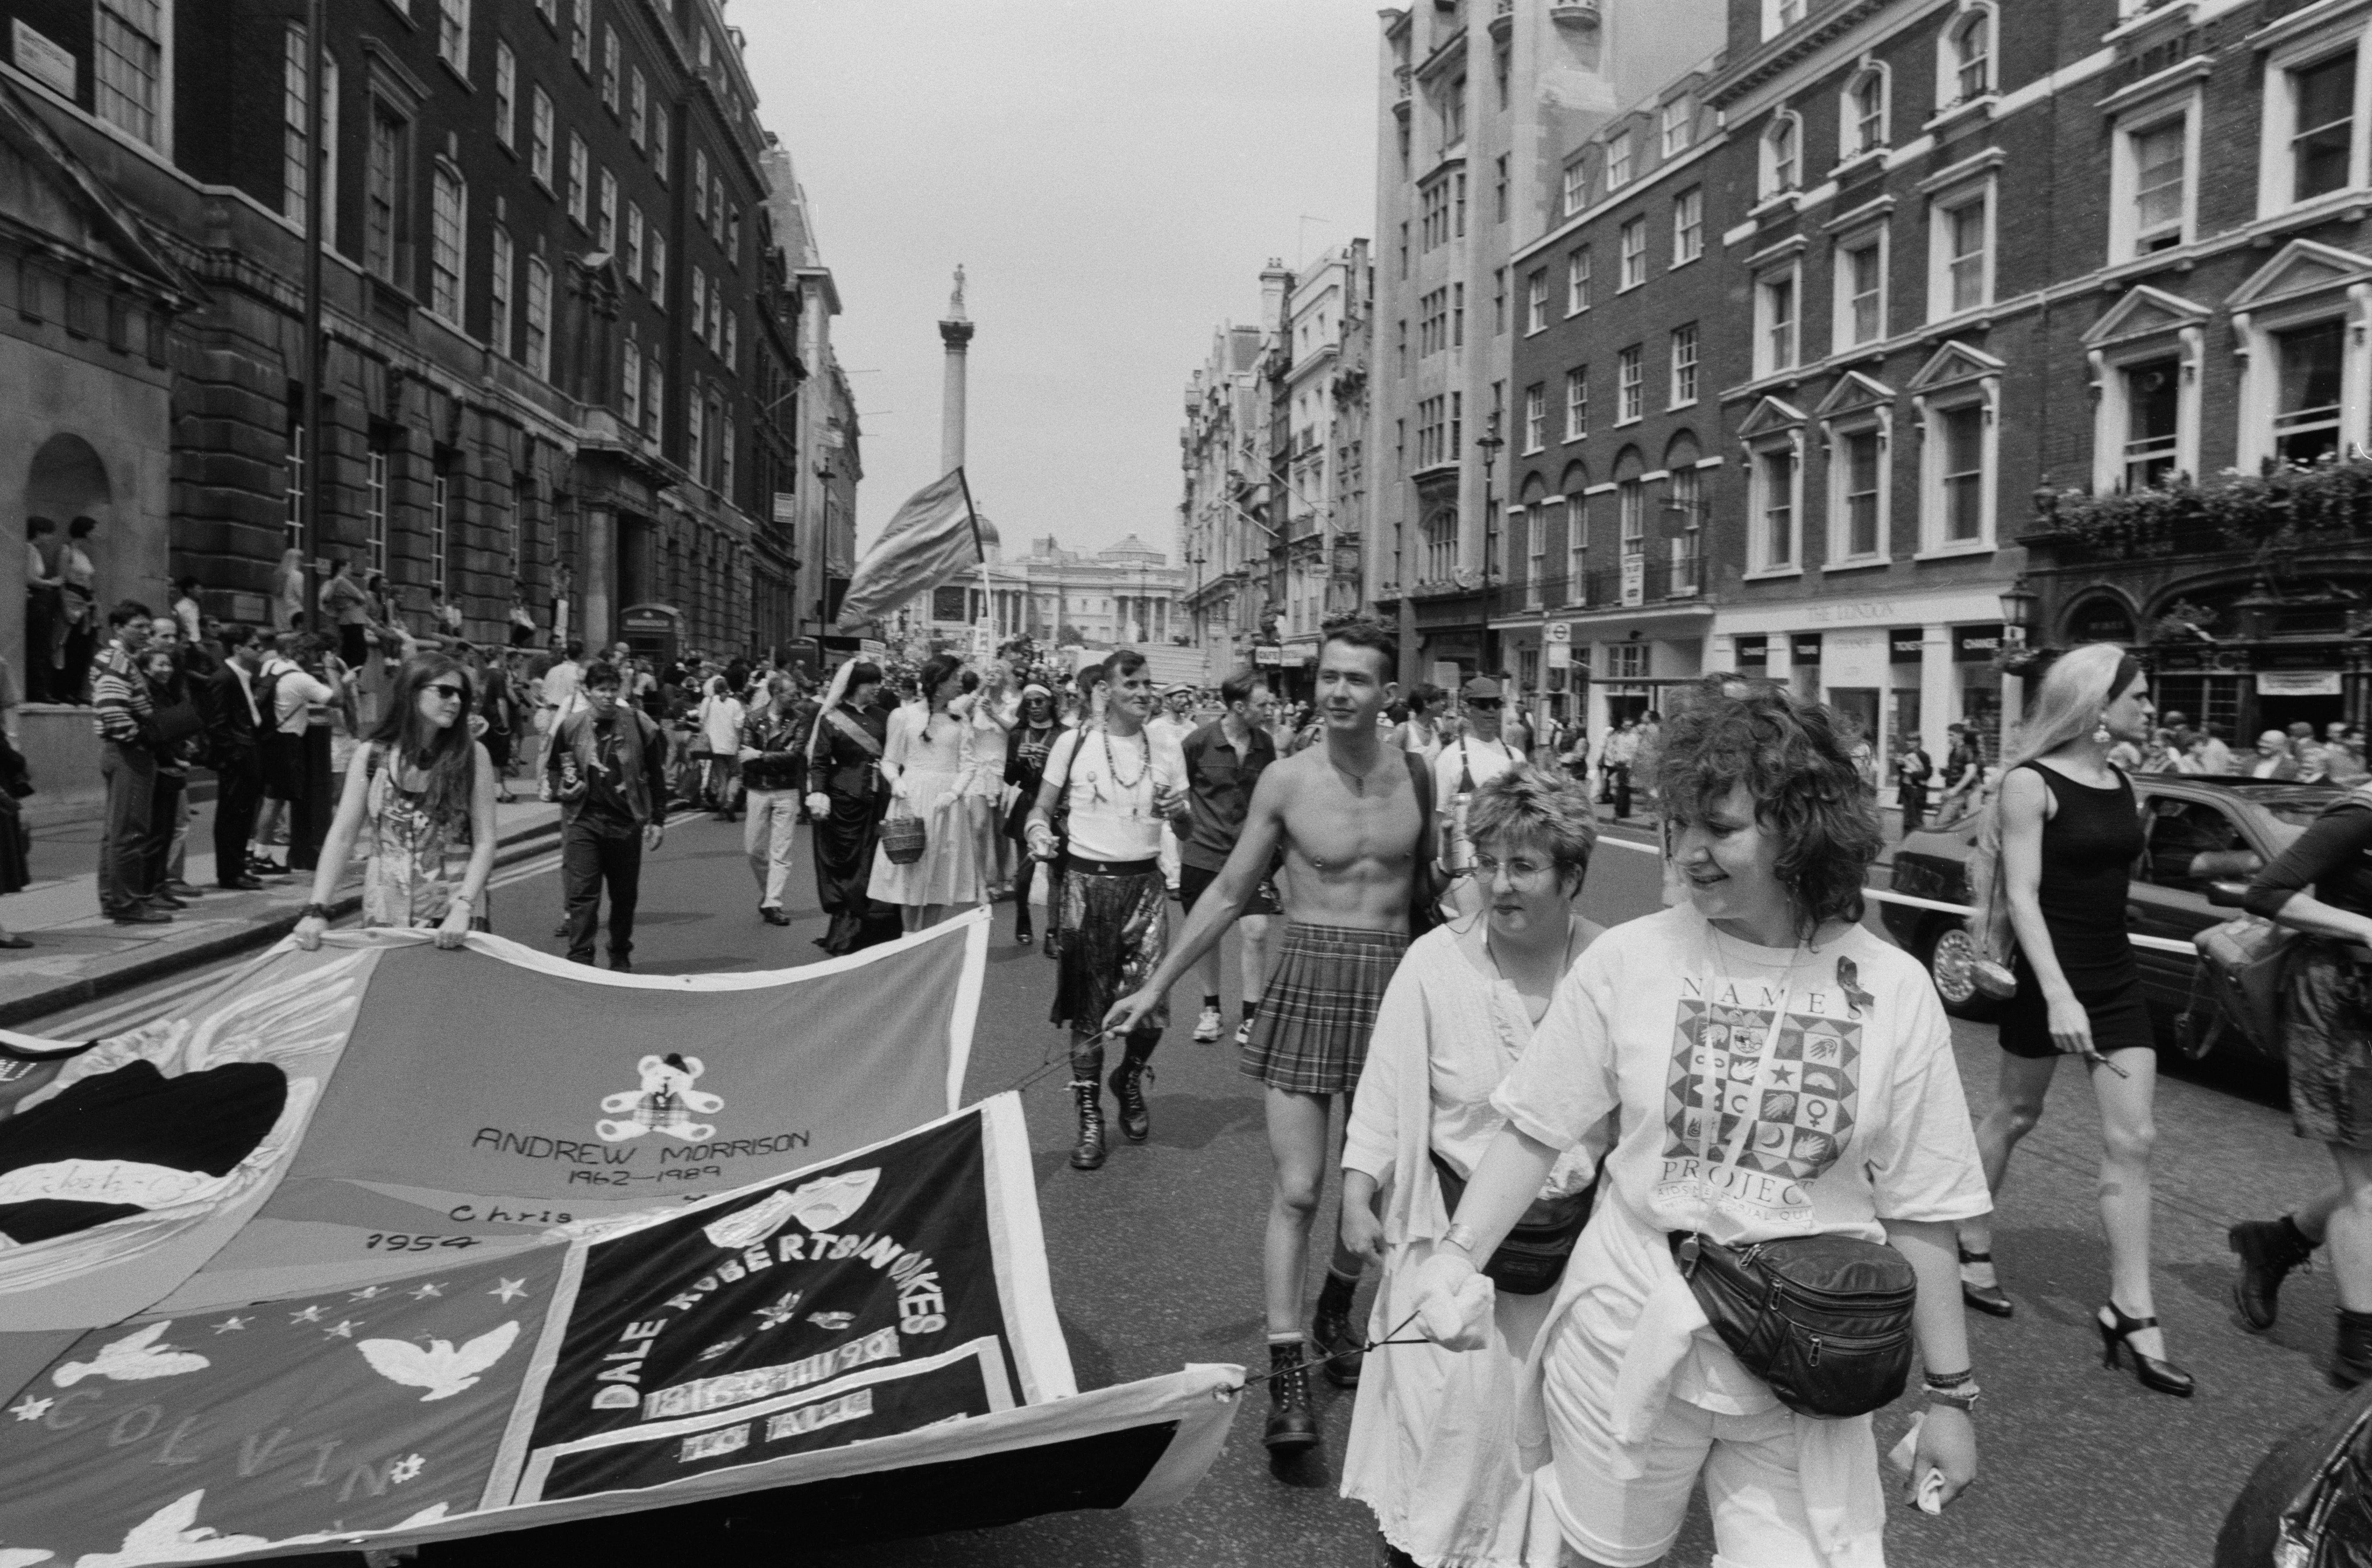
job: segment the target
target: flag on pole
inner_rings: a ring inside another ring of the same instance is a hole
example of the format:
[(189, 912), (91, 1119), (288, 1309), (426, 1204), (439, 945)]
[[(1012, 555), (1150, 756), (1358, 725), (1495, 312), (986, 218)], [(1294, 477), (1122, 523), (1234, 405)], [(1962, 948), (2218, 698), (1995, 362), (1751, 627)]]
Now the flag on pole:
[(962, 469), (959, 467), (917, 492), (901, 506), (856, 568), (840, 610), (839, 623), (844, 630), (869, 622), (953, 574), (985, 560)]

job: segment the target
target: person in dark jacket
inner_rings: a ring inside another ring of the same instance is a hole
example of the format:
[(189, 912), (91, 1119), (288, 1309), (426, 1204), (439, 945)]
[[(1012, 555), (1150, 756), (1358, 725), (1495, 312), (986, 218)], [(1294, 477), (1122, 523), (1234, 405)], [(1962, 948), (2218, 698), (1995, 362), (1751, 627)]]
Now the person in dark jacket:
[(662, 846), (667, 791), (663, 749), (657, 726), (620, 697), (623, 675), (615, 666), (602, 660), (586, 670), (582, 687), (587, 703), (554, 727), (543, 771), (548, 797), (563, 804), (563, 870), (569, 960), (591, 965), (605, 884), (610, 897), (609, 950), (612, 970), (629, 972), (642, 855)]
[(805, 703), (791, 675), (777, 672), (767, 680), (762, 698), (751, 708), (742, 725), (739, 758), (746, 797), (745, 852), (761, 889), (760, 914), (769, 924), (786, 925), (792, 922), (783, 907), (791, 870), (806, 774), (805, 750), (813, 722), (812, 703)]
[(2365, 949), (2372, 941), (2372, 792), (2360, 787), (2325, 807), (2313, 824), (2250, 882), (2244, 903), (2249, 912), (2304, 934), (2284, 970), (2280, 1018), (2294, 1126), (2298, 1135), (2324, 1143), (2335, 1161), (2340, 1183), (2277, 1220), (2234, 1225), (2227, 1238), (2240, 1262), (2231, 1296), (2245, 1326), (2262, 1332), (2277, 1321), (2277, 1293), (2285, 1276), (2327, 1240), (2330, 1244), (2338, 1309), (2334, 1356), (2328, 1374), (2334, 1386), (2350, 1388), (2372, 1379), (2372, 1100), (2364, 1091), (2372, 1075), (2372, 962)]
[(268, 697), (260, 696), (257, 687), (266, 651), (253, 625), (234, 624), (224, 627), (221, 638), (227, 656), (223, 668), (213, 679), (206, 709), (210, 748), (216, 770), (218, 793), (214, 826), (216, 883), (227, 890), (259, 890), (265, 885), (249, 868), (247, 854), (264, 786), (261, 734), (269, 727)]

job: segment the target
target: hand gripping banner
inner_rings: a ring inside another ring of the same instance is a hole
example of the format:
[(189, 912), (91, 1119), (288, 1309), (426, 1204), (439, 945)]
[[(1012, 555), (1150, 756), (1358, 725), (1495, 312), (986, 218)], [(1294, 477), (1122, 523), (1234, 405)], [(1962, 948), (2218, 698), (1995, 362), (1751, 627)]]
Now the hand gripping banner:
[(1018, 1098), (953, 1112), (978, 992), (983, 921), (973, 917), (814, 969), (760, 975), (612, 978), (484, 938), (456, 953), (393, 935), (270, 956), (187, 1011), (36, 1072), (0, 1129), (0, 1568), (96, 1568), (426, 1540), (663, 1506), (762, 1488), (865, 1494), (882, 1536), (996, 1522), (1057, 1507), (1147, 1505), (1184, 1495), (1217, 1451), (1243, 1375), (1221, 1366), (1077, 1395), (1048, 1284)]

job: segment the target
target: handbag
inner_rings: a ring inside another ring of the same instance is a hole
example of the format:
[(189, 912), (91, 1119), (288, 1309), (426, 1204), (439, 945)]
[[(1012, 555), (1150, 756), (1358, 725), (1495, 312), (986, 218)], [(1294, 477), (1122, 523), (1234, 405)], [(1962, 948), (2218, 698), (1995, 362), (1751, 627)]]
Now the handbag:
[(1748, 1371), (1766, 1383), (1784, 1406), (1799, 1414), (1833, 1420), (1866, 1414), (1895, 1400), (1906, 1386), (1913, 1353), (1912, 1329), (1918, 1283), (1910, 1262), (1891, 1247), (1844, 1236), (1817, 1235), (1729, 1247), (1696, 1232), (1673, 1232), (1669, 1238), (1675, 1261), (1715, 1330)]
[(2214, 1011), (2224, 1025), (2235, 1029), (2258, 1051), (2278, 1059), (2282, 1053), (2280, 1024), (2283, 982), (2290, 957), (2302, 935), (2253, 914), (2242, 914), (2196, 933), (2192, 942), (2200, 959), (2196, 986), (2206, 990), (2214, 998)]
[[(1555, 1288), (1592, 1210), (1596, 1183), (1588, 1188), (1553, 1198), (1535, 1198), (1498, 1248), (1478, 1268), (1499, 1290), (1517, 1295), (1542, 1295)], [(1448, 1211), (1454, 1219), (1466, 1185), (1438, 1152), (1427, 1150)]]

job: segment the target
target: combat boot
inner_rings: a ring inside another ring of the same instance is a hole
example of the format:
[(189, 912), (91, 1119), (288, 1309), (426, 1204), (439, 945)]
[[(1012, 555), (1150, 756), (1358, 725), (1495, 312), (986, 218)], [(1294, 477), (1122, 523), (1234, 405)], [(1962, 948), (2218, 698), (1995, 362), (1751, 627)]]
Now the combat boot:
[(1143, 1090), (1143, 1081), (1151, 1076), (1148, 1062), (1142, 1058), (1124, 1058), (1110, 1075), (1110, 1085), (1118, 1100), (1120, 1131), (1131, 1143), (1144, 1143), (1149, 1135), (1149, 1112)]
[(2241, 1222), (2227, 1230), (2227, 1247), (2239, 1258), (2238, 1270), (2231, 1288), (2231, 1298), (2245, 1328), (2260, 1332), (2271, 1330), (2277, 1322), (2278, 1293), (2288, 1273), (2308, 1265), (2315, 1247), (2286, 1215), (2273, 1222)]
[(2343, 1307), (2338, 1310), (2333, 1363), (2326, 1374), (2332, 1388), (2343, 1390), (2355, 1388), (2372, 1377), (2372, 1312), (2355, 1312)]
[(1319, 1298), (1312, 1324), (1311, 1342), (1323, 1363), (1325, 1378), (1338, 1388), (1356, 1388), (1365, 1353), (1353, 1319), (1353, 1298), (1358, 1283), (1356, 1277), (1345, 1278), (1329, 1271)]
[(1269, 1380), (1271, 1409), (1262, 1441), (1273, 1456), (1291, 1457), (1316, 1446), (1320, 1440), (1319, 1425), (1312, 1404), (1303, 1342), (1298, 1337), (1289, 1342), (1270, 1343), (1271, 1376)]
[(1079, 1121), (1078, 1139), (1068, 1162), (1074, 1169), (1096, 1170), (1105, 1163), (1106, 1156), (1104, 1122), (1100, 1106), (1100, 1086), (1092, 1078), (1072, 1083)]

